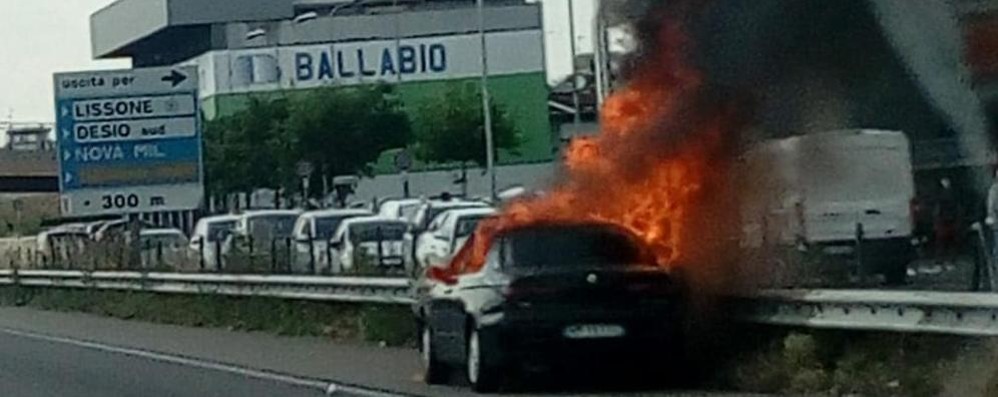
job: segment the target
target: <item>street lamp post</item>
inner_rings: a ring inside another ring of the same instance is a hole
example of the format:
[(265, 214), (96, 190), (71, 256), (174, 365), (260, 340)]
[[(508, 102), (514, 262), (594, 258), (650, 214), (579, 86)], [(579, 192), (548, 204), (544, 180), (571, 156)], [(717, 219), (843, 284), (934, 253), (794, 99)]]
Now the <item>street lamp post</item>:
[(489, 174), (490, 182), (490, 197), (494, 199), (496, 196), (496, 177), (494, 141), (492, 124), (491, 103), (488, 86), (488, 61), (487, 44), (485, 32), (484, 0), (477, 0), (479, 33), (481, 45), (481, 83), (485, 138), (486, 142), (486, 167)]

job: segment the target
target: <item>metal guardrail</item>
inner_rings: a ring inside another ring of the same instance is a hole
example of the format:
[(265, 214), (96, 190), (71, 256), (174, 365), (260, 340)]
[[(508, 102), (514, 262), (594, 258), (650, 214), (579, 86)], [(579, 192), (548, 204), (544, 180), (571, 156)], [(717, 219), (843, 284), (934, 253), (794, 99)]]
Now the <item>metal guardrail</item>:
[(53, 271), (39, 270), (0, 270), (0, 285), (12, 285), (32, 287), (42, 287), (123, 290), (184, 294), (210, 294), (230, 296), (246, 296), (325, 301), (389, 304), (411, 304), (409, 280), (400, 278), (332, 277), (263, 275), (189, 274), (172, 273)]
[[(931, 333), (973, 336), (998, 336), (998, 293), (859, 290), (767, 290), (748, 296), (734, 298), (734, 313), (740, 320), (762, 324), (834, 329), (915, 333)], [(403, 278), (332, 277), (265, 275), (189, 274), (169, 273), (53, 271), (39, 270), (0, 270), (0, 285), (36, 287), (123, 290), (183, 294), (211, 294), (229, 296), (249, 296), (288, 299), (385, 304), (411, 304), (410, 280)]]
[(852, 290), (775, 290), (762, 292), (753, 296), (737, 299), (734, 309), (741, 320), (764, 324), (818, 328), (916, 333), (931, 333), (973, 336), (998, 336), (998, 294), (986, 293), (912, 291)]

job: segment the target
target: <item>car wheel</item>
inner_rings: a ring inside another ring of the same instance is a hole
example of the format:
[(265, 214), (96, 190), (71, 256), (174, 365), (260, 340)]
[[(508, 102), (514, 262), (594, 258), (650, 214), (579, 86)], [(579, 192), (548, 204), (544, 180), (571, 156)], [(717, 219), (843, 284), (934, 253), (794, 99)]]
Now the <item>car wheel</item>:
[(424, 367), (424, 379), (426, 383), (431, 385), (444, 384), (448, 378), (448, 372), (444, 364), (437, 360), (431, 330), (428, 326), (423, 326), (421, 334), (421, 355)]
[(469, 335), (466, 358), (466, 371), (468, 380), (473, 390), (480, 393), (485, 393), (497, 391), (499, 384), (499, 367), (495, 361), (495, 348), (481, 339), (480, 331), (476, 329), (472, 329)]

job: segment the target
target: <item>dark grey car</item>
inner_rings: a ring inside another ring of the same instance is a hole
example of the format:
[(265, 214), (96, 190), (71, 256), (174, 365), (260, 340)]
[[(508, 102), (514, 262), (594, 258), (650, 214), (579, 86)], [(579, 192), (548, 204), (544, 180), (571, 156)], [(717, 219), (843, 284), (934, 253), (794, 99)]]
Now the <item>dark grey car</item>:
[(612, 356), (634, 363), (633, 357), (660, 357), (681, 346), (682, 290), (680, 283), (666, 270), (658, 266), (640, 241), (630, 233), (618, 227), (602, 224), (574, 224), (570, 225), (542, 225), (518, 228), (501, 233), (491, 241), (483, 269), (474, 273), (458, 275), (438, 274), (419, 291), (414, 309), (421, 335), (421, 347), (428, 383), (444, 383), (455, 369), (463, 369), (473, 389), (480, 392), (493, 391), (506, 381), (503, 377), (523, 364), (558, 365), (589, 359), (591, 363), (612, 362)]

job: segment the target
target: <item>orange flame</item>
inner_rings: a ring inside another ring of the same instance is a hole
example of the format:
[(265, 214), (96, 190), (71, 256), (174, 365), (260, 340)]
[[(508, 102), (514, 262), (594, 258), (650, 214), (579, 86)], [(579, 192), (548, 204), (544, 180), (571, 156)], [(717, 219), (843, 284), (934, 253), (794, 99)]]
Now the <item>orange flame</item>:
[(657, 51), (647, 55), (626, 85), (607, 99), (601, 113), (602, 130), (599, 135), (574, 140), (565, 152), (566, 177), (564, 182), (545, 195), (510, 204), (498, 218), (481, 224), (472, 239), (452, 261), (450, 270), (459, 273), (475, 271), (482, 265), (490, 241), (495, 234), (506, 229), (537, 223), (599, 221), (621, 225), (641, 237), (653, 251), (659, 264), (671, 267), (691, 260), (701, 231), (707, 228), (696, 225), (708, 193), (714, 191), (709, 185), (720, 183), (726, 176), (726, 152), (730, 145), (725, 136), (730, 118), (716, 116), (698, 117), (695, 103), (700, 99), (703, 83), (701, 74), (685, 61), (690, 44), (679, 22), (662, 24), (657, 40)]

